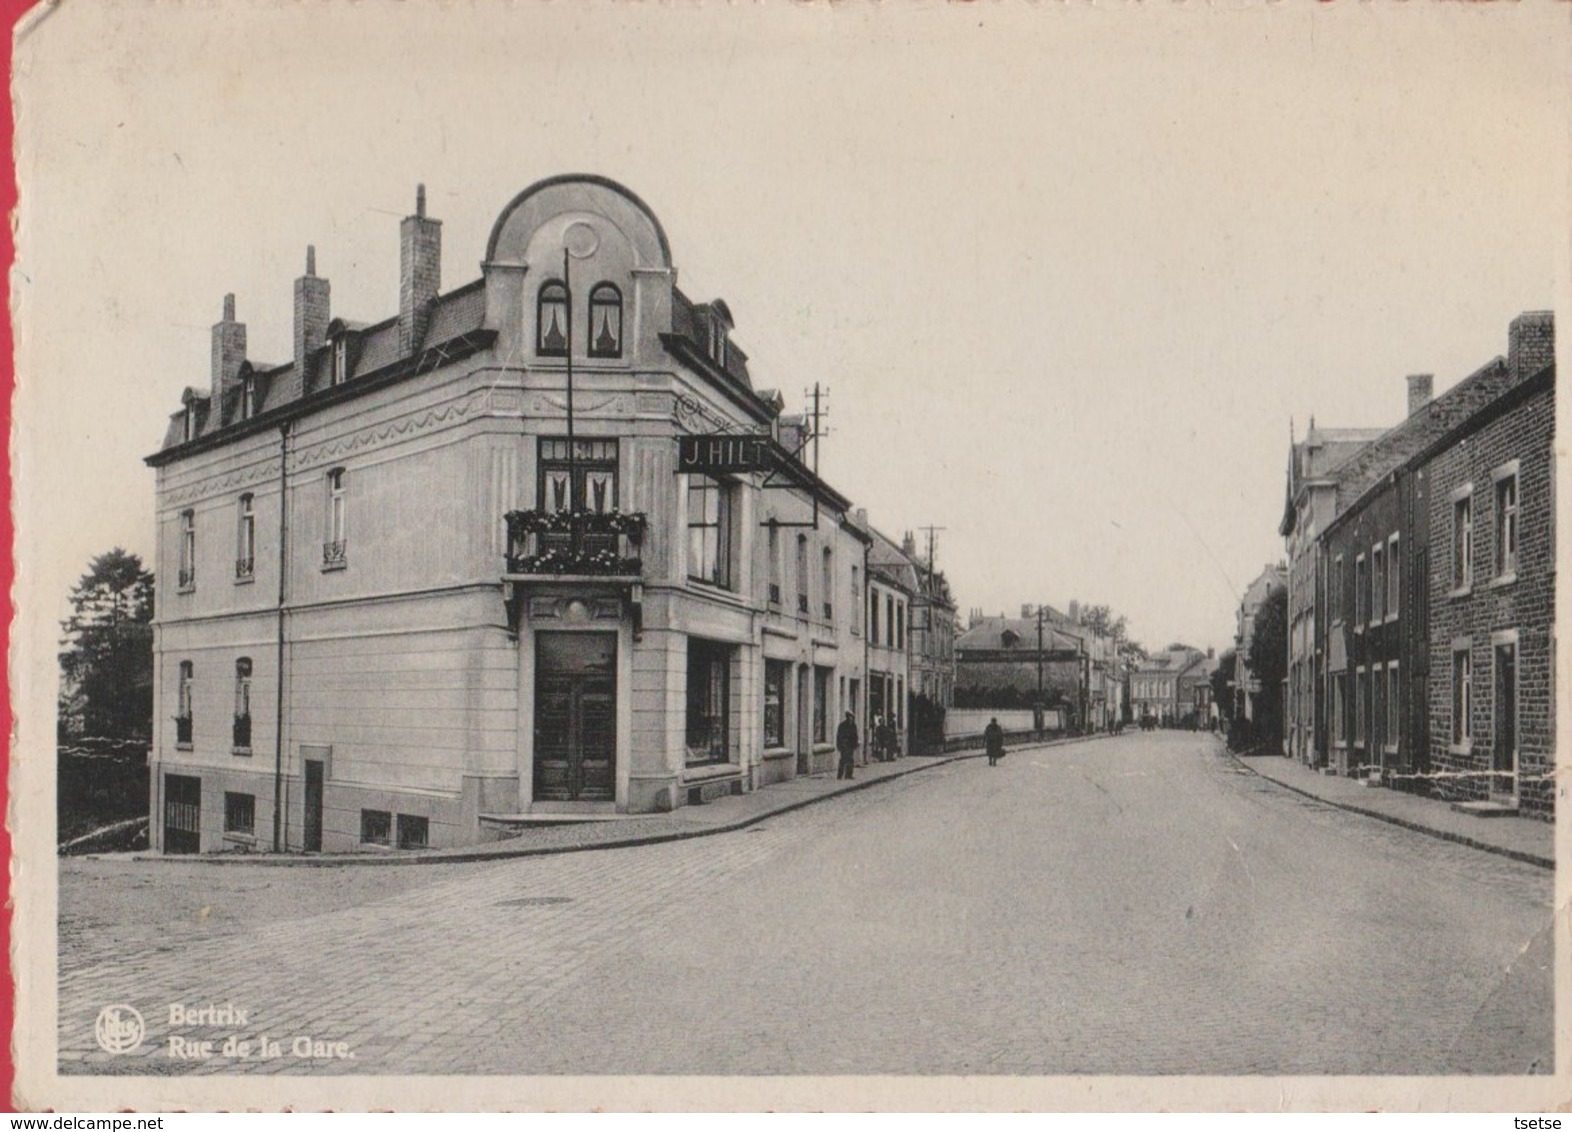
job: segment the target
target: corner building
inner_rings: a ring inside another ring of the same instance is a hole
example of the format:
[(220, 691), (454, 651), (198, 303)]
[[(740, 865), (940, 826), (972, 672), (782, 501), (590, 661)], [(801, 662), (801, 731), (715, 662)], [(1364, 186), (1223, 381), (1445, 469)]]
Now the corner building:
[(154, 456), (158, 524), (155, 723), (150, 811), (153, 844), (167, 853), (259, 849), (337, 851), (456, 846), (504, 837), (543, 813), (658, 812), (833, 767), (835, 723), (866, 689), (861, 621), (868, 535), (849, 520), (850, 504), (779, 443), (780, 396), (754, 387), (725, 302), (694, 303), (678, 289), (667, 237), (653, 213), (627, 189), (599, 177), (566, 175), (537, 183), (510, 202), (494, 224), (478, 281), (441, 291), (441, 223), (425, 215), (423, 190), (401, 229), (400, 309), (373, 325), (335, 318), (312, 252), (295, 287), (293, 358), (275, 365), (251, 359), (231, 295), (213, 332), (211, 387), (187, 390)]

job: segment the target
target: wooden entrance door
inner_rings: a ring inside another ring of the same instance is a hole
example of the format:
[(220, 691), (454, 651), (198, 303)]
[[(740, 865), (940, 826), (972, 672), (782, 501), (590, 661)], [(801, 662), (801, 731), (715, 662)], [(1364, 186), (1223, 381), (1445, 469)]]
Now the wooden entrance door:
[(305, 778), (304, 795), (303, 847), (306, 852), (321, 852), (322, 846), (324, 791), (324, 762), (308, 758), (304, 763)]
[(611, 801), (615, 799), (616, 697), (616, 637), (613, 633), (580, 632), (541, 632), (536, 636), (536, 682), (534, 735), (534, 799), (541, 801)]
[(173, 774), (165, 774), (165, 807), (164, 852), (171, 854), (187, 854), (200, 852), (200, 805), (201, 781), (199, 777)]

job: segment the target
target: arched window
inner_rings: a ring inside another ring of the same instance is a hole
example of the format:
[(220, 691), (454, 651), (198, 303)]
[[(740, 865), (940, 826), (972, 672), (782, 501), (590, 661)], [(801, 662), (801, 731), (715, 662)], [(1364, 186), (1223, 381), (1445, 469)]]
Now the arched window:
[(544, 356), (566, 356), (568, 344), (568, 290), (561, 281), (549, 280), (540, 287), (537, 302), (537, 354)]
[(596, 285), (590, 293), (589, 306), (589, 329), (588, 352), (591, 357), (620, 357), (622, 353), (622, 300), (620, 290), (613, 284), (605, 282)]
[(235, 572), (237, 581), (253, 578), (255, 562), (255, 513), (254, 496), (248, 493), (240, 496), (237, 529), (237, 552)]

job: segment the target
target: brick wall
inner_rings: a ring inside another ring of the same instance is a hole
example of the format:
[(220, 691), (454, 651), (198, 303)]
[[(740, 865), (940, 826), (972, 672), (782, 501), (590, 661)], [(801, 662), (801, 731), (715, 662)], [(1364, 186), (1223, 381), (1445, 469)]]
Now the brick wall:
[[(1428, 572), (1430, 594), (1428, 701), (1431, 761), (1438, 793), (1454, 800), (1487, 798), (1496, 722), (1496, 640), (1516, 630), (1518, 702), (1517, 745), (1520, 802), (1524, 813), (1548, 819), (1553, 816), (1554, 723), (1553, 698), (1554, 507), (1552, 490), (1553, 378), (1526, 386), (1517, 403), (1433, 457), (1418, 470), (1426, 480), (1431, 540)], [(1515, 581), (1499, 582), (1496, 571), (1499, 509), (1493, 471), (1518, 460), (1518, 562)], [(1454, 491), (1470, 483), (1473, 524), (1472, 587), (1466, 594), (1453, 593)], [(1473, 673), (1472, 744), (1466, 748), (1452, 745), (1454, 644), (1466, 641)]]

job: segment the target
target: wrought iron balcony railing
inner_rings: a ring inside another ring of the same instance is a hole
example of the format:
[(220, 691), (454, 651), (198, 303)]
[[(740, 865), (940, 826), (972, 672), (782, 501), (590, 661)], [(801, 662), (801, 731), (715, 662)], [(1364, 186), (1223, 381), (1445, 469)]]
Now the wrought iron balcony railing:
[(779, 605), (781, 601), (781, 588), (779, 583), (773, 582), (768, 583), (768, 600), (771, 605)]
[(193, 721), (190, 715), (174, 717), (176, 728), (176, 744), (182, 746), (191, 746), (193, 739)]
[(323, 569), (343, 569), (347, 564), (347, 540), (329, 541), (323, 544)]
[(509, 574), (555, 575), (639, 576), (642, 572), (642, 560), (638, 553), (647, 524), (643, 513), (581, 511), (563, 512), (533, 510), (509, 512), (505, 517), (508, 539), (506, 566)]
[(254, 570), (254, 557), (241, 557), (236, 559), (235, 568), (235, 575), (237, 580), (253, 578)]
[(178, 588), (183, 590), (194, 588), (194, 580), (195, 574), (194, 567), (188, 566), (179, 568), (177, 579)]
[(233, 744), (236, 749), (249, 749), (251, 745), (251, 718), (249, 714), (234, 716), (233, 727)]
[(809, 612), (809, 599), (807, 593), (799, 593), (797, 596), (797, 605), (799, 613), (806, 614)]

